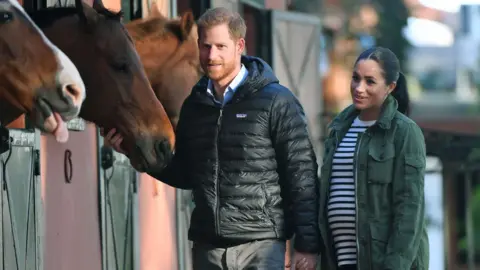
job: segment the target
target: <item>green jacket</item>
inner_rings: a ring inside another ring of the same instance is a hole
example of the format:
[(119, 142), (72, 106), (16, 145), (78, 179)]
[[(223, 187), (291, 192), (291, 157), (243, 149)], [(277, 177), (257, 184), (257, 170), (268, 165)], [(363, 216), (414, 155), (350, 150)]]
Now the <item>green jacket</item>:
[[(356, 185), (358, 270), (404, 270), (411, 269), (428, 270), (429, 256), (428, 240), (425, 221), (424, 178), (426, 162), (426, 151), (424, 137), (422, 131), (411, 119), (397, 111), (398, 104), (394, 97), (389, 96), (383, 106), (381, 115), (375, 124), (366, 130), (357, 143), (355, 171)], [(331, 123), (329, 136), (325, 142), (325, 151), (320, 180), (320, 211), (319, 220), (321, 233), (325, 245), (321, 255), (321, 270), (333, 270), (337, 268), (335, 252), (329, 227), (326, 208), (328, 199), (332, 162), (336, 147), (348, 130), (351, 124), (359, 112), (352, 105), (340, 113)]]

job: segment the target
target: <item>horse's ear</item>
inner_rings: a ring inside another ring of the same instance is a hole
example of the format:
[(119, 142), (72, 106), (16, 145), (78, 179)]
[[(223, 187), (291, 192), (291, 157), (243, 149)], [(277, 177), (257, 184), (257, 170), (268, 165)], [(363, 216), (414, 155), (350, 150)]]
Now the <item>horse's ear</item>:
[(75, 9), (76, 7), (77, 14), (82, 22), (85, 23), (87, 22), (87, 20), (86, 16), (84, 12), (84, 4), (83, 0), (75, 0)]
[(157, 4), (157, 1), (153, 1), (150, 6), (149, 18), (150, 17), (163, 17), (165, 16), (161, 13), (159, 8)]
[(183, 14), (182, 15), (180, 19), (181, 30), (182, 32), (183, 40), (187, 40), (190, 35), (191, 32), (193, 27), (194, 27), (195, 23), (194, 17), (191, 11), (188, 11)]
[(93, 0), (93, 6), (92, 4), (93, 9), (97, 10), (95, 11), (105, 10), (105, 8), (103, 4), (102, 0)]
[(79, 16), (80, 23), (88, 27), (94, 24), (98, 18), (97, 13), (95, 10), (82, 0), (75, 0), (75, 7), (77, 11), (77, 15)]

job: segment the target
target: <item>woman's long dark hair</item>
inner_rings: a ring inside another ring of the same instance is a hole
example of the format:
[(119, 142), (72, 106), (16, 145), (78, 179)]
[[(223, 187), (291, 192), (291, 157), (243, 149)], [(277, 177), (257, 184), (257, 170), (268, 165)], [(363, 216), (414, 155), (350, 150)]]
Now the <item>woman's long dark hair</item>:
[(398, 111), (406, 115), (408, 115), (410, 111), (410, 102), (408, 92), (407, 82), (405, 76), (401, 73), (399, 60), (395, 54), (390, 50), (386, 48), (380, 47), (373, 47), (366, 50), (360, 54), (355, 63), (356, 64), (361, 60), (373, 60), (379, 64), (383, 71), (383, 75), (387, 85), (391, 83), (396, 82), (396, 86), (391, 95), (397, 100), (398, 104)]
[(410, 102), (409, 98), (407, 82), (405, 77), (403, 73), (400, 73), (397, 82), (395, 89), (392, 91), (391, 95), (397, 100), (398, 104), (398, 111), (406, 115), (409, 115), (410, 111)]

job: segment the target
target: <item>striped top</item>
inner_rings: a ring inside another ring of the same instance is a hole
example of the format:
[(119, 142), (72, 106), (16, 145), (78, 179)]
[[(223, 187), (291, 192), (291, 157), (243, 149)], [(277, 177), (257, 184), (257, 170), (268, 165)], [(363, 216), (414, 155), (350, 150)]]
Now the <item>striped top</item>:
[(353, 122), (347, 133), (338, 146), (334, 155), (332, 166), (332, 171), (330, 181), (330, 194), (328, 204), (328, 219), (331, 232), (337, 257), (338, 266), (351, 265), (357, 264), (356, 235), (355, 187), (354, 170), (354, 159), (356, 146), (358, 139), (369, 126), (373, 125), (376, 121), (362, 121), (357, 117)]

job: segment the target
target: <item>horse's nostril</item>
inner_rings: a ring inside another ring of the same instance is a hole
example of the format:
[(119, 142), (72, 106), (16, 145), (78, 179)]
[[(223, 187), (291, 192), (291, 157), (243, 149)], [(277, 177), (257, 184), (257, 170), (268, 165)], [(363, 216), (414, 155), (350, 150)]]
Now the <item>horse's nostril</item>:
[(165, 160), (163, 161), (168, 162), (173, 154), (170, 144), (168, 140), (161, 140), (156, 143), (156, 147), (155, 148), (157, 155), (160, 156), (164, 157)]
[(83, 101), (83, 97), (82, 92), (76, 85), (73, 84), (69, 84), (65, 86), (63, 90), (65, 96), (69, 96), (72, 100), (72, 101), (75, 106), (79, 106), (81, 105)]
[(166, 142), (165, 140), (161, 140), (156, 143), (156, 149), (157, 153), (162, 154), (164, 154), (165, 153), (167, 149), (166, 146)]

